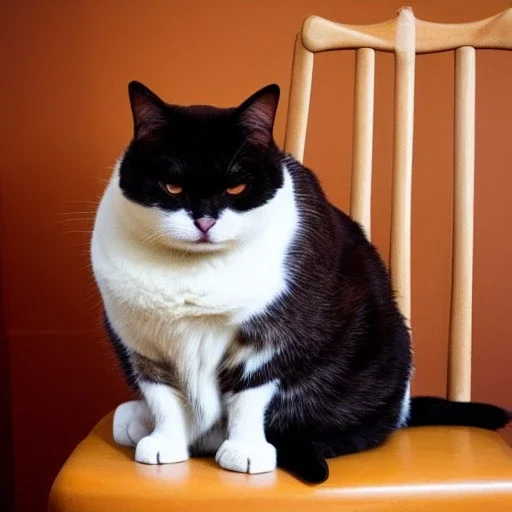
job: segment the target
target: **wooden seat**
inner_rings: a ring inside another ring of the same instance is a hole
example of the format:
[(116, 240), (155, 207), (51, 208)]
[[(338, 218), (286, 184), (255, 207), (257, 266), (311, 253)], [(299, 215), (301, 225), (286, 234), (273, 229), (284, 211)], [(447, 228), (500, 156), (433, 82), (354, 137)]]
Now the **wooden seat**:
[(271, 474), (249, 475), (228, 472), (218, 468), (213, 459), (197, 459), (173, 465), (152, 466), (134, 463), (134, 449), (118, 447), (112, 439), (112, 415), (107, 415), (75, 450), (56, 479), (50, 498), (50, 512), (113, 512), (228, 511), (263, 512), (287, 510), (296, 512), (313, 510), (332, 511), (349, 510), (394, 511), (417, 510), (475, 511), (512, 511), (512, 451), (498, 434), (479, 429), (456, 427), (417, 427), (396, 432), (381, 448), (328, 461), (332, 475), (322, 486), (306, 485), (281, 470)]
[[(346, 511), (512, 511), (512, 451), (498, 434), (478, 429), (455, 427), (423, 427), (398, 431), (382, 446), (374, 450), (328, 461), (331, 475), (328, 481), (318, 486), (304, 484), (283, 471), (260, 475), (235, 474), (219, 469), (213, 460), (198, 459), (174, 465), (150, 466), (135, 463), (133, 449), (117, 447), (112, 438), (112, 418), (109, 414), (72, 453), (56, 479), (50, 497), (49, 510), (53, 512), (224, 511), (319, 510)], [(351, 215), (362, 224), (370, 237), (370, 219), (375, 51), (395, 52), (395, 119), (392, 220), (390, 267), (399, 304), (404, 316), (410, 321), (410, 248), (414, 78), (415, 54), (454, 50), (456, 55), (455, 86), (455, 123), (453, 253), (453, 275), (447, 394), (450, 399), (469, 400), (471, 388), (471, 349), (475, 80), (475, 48), (512, 49), (512, 9), (478, 22), (454, 25), (432, 23), (416, 19), (410, 9), (402, 9), (396, 19), (378, 25), (358, 26), (343, 25), (314, 16), (307, 19), (296, 40), (285, 148), (301, 162), (304, 152), (314, 56), (317, 52), (350, 49), (356, 49), (356, 74)]]

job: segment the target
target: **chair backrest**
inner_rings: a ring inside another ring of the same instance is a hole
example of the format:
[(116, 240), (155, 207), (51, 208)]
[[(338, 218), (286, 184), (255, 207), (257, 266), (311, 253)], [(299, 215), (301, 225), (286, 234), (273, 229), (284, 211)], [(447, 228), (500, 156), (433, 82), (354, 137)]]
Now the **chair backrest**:
[(372, 171), (375, 51), (393, 52), (395, 56), (393, 177), (390, 252), (390, 270), (399, 306), (409, 322), (411, 309), (411, 195), (413, 148), (414, 84), (416, 54), (455, 50), (455, 74), (453, 232), (452, 281), (447, 395), (451, 399), (465, 401), (471, 398), (471, 340), (473, 257), (474, 142), (475, 138), (475, 49), (501, 49), (512, 50), (512, 8), (490, 18), (471, 23), (457, 24), (432, 23), (415, 18), (411, 8), (401, 8), (395, 19), (375, 25), (344, 25), (315, 16), (306, 19), (296, 39), (293, 64), (285, 143), (285, 151), (295, 156), (299, 161), (303, 161), (315, 53), (336, 50), (356, 50), (353, 147), (350, 215), (361, 224), (370, 238), (371, 185)]

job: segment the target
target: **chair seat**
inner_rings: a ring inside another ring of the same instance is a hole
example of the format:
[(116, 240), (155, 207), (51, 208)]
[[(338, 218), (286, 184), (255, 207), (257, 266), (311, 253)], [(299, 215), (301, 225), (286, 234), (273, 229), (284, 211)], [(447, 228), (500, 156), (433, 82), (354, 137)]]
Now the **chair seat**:
[(421, 427), (407, 429), (394, 433), (384, 445), (375, 450), (329, 460), (331, 476), (328, 481), (320, 485), (307, 485), (281, 470), (269, 474), (251, 475), (233, 473), (220, 469), (212, 459), (197, 459), (173, 465), (152, 466), (135, 463), (133, 449), (119, 447), (114, 443), (111, 432), (112, 418), (111, 414), (103, 419), (74, 451), (58, 475), (51, 493), (49, 507), (50, 512), (161, 512), (183, 511), (192, 512), (233, 511), (254, 512), (323, 510), (328, 511), (426, 511), (434, 510), (465, 511), (512, 511), (512, 450), (498, 434), (480, 429), (456, 427)]

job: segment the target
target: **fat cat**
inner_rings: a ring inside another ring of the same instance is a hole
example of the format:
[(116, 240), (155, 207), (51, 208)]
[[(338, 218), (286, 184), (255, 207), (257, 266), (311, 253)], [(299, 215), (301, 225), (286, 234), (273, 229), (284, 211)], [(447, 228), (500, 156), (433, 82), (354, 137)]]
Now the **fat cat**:
[(132, 82), (128, 88), (134, 125), (134, 137), (119, 160), (98, 208), (91, 245), (93, 270), (104, 304), (107, 330), (128, 382), (140, 395), (140, 400), (121, 405), (114, 415), (114, 437), (119, 444), (135, 446), (135, 459), (145, 464), (179, 463), (195, 455), (214, 455), (221, 468), (246, 473), (270, 472), (280, 465), (308, 482), (322, 482), (329, 476), (326, 458), (358, 452), (380, 445), (396, 429), (412, 425), (451, 424), (497, 429), (509, 423), (509, 412), (490, 404), (458, 403), (431, 397), (409, 398), (412, 362), (409, 330), (396, 304), (387, 268), (359, 225), (328, 201), (315, 174), (278, 148), (272, 136), (279, 95), (277, 85), (264, 87), (235, 108), (169, 105), (140, 83)]

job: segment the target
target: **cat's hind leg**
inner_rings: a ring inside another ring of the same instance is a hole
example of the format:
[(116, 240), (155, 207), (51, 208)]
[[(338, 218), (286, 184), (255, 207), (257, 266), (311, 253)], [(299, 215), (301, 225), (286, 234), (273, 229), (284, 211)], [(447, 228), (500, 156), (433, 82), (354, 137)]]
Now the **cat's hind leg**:
[(318, 433), (313, 437), (301, 434), (282, 433), (278, 434), (271, 432), (266, 433), (268, 440), (277, 447), (277, 465), (289, 471), (305, 481), (313, 483), (320, 483), (326, 481), (329, 475), (329, 469), (325, 459), (356, 453), (377, 447), (383, 443), (393, 428), (387, 428), (371, 426), (355, 429), (351, 431), (330, 432), (323, 435)]
[(144, 437), (152, 433), (154, 427), (152, 417), (148, 407), (144, 400), (126, 402), (118, 406), (114, 414), (113, 423), (113, 437), (116, 443), (122, 446), (134, 447)]

